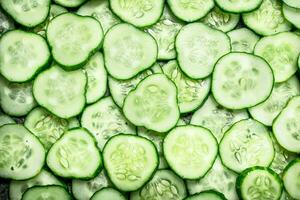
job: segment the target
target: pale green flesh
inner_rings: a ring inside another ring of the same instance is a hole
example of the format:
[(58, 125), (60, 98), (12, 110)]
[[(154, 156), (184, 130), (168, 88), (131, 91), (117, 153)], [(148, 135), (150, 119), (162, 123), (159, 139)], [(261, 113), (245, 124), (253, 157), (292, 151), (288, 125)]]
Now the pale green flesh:
[(216, 0), (216, 2), (222, 9), (227, 11), (230, 12), (239, 13), (248, 12), (254, 10), (259, 7), (263, 0), (233, 0), (235, 1), (229, 0)]
[(296, 160), (294, 160), (292, 164), (286, 169), (285, 170), (283, 177), (283, 180), (285, 188), (290, 196), (296, 199), (300, 199), (300, 178), (299, 180), (300, 174), (300, 160), (298, 159)]
[(0, 36), (4, 34), (6, 32), (15, 28), (14, 21), (9, 17), (1, 10), (0, 11)]
[(102, 189), (96, 193), (95, 193), (91, 199), (92, 200), (106, 200), (110, 199), (115, 200), (125, 200), (127, 199), (123, 196), (124, 195), (117, 190), (112, 188), (104, 188)]
[(16, 123), (10, 116), (3, 114), (0, 113), (0, 126), (2, 126), (6, 124), (15, 124)]
[(69, 7), (71, 8), (76, 7), (80, 5), (86, 1), (87, 0), (54, 0), (54, 2), (60, 5), (65, 7)]
[(245, 28), (239, 28), (241, 29), (236, 29), (229, 32), (226, 34), (230, 37), (231, 43), (232, 51), (249, 53), (253, 53), (255, 46), (259, 39), (259, 36), (257, 35), (249, 29)]
[(283, 14), (285, 18), (297, 28), (299, 29), (300, 27), (300, 8), (294, 8), (289, 6), (285, 4), (283, 4)]
[(283, 2), (292, 7), (296, 8), (300, 8), (300, 2), (296, 0), (283, 0)]
[(60, 186), (37, 186), (39, 187), (34, 187), (27, 190), (24, 194), (22, 198), (22, 200), (53, 200), (71, 200), (71, 196), (70, 195), (65, 188), (64, 188)]
[(185, 199), (186, 200), (224, 200), (224, 198), (217, 193), (213, 192), (201, 192), (203, 193), (196, 194)]

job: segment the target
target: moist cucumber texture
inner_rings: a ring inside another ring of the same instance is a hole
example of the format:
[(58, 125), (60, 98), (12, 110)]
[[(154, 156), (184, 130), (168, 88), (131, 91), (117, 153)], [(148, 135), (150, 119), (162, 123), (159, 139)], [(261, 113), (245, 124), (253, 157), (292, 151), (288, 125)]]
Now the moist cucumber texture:
[(22, 199), (23, 200), (38, 200), (48, 198), (48, 199), (65, 200), (71, 200), (72, 198), (71, 196), (66, 189), (66, 188), (60, 186), (54, 185), (50, 185), (52, 186), (35, 186), (31, 188), (30, 188), (23, 194)]
[(16, 122), (9, 116), (5, 114), (0, 113), (0, 126), (2, 126), (6, 124), (15, 124)]
[(296, 8), (300, 8), (300, 2), (295, 0), (283, 0), (283, 2), (292, 7)]
[(286, 190), (290, 196), (296, 199), (298, 199), (300, 198), (299, 185), (299, 179), (294, 177), (298, 175), (299, 177), (300, 167), (300, 159), (298, 158), (287, 164), (289, 165), (285, 168), (283, 176), (283, 180), (284, 186)]
[(104, 188), (98, 191), (92, 196), (91, 200), (100, 200), (107, 199), (122, 200), (126, 200), (125, 196), (117, 190), (113, 188)]
[(208, 200), (206, 199), (215, 200), (226, 200), (226, 199), (223, 194), (216, 191), (210, 190), (211, 191), (206, 191), (196, 194), (190, 196), (184, 199), (187, 200)]
[(247, 1), (239, 0), (235, 1), (227, 0), (216, 0), (216, 4), (221, 8), (229, 12), (238, 13), (242, 13), (252, 11), (256, 9), (260, 6), (263, 1), (264, 0), (257, 0)]
[(249, 53), (253, 53), (254, 49), (255, 46), (259, 39), (259, 36), (249, 29), (245, 28), (238, 28), (240, 29), (236, 29), (229, 32), (227, 34), (230, 38), (232, 51), (242, 52)]

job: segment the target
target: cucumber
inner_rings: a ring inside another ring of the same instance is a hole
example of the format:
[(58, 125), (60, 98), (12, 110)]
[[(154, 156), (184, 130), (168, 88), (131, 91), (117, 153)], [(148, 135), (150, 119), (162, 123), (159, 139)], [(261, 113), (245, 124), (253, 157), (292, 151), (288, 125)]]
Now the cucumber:
[(275, 84), (271, 94), (268, 98), (267, 100), (260, 104), (251, 108), (249, 108), (249, 111), (252, 117), (267, 126), (272, 126), (273, 120), (277, 117), (281, 110), (285, 107), (288, 100), (294, 96), (299, 95), (300, 93), (300, 85), (298, 80), (296, 76), (292, 76), (291, 78), (284, 82)]
[(266, 199), (279, 200), (281, 196), (283, 188), (282, 180), (280, 178), (274, 171), (268, 168), (264, 167), (253, 167), (245, 170), (238, 176), (237, 181), (237, 191), (241, 199), (245, 200), (262, 199)]
[(255, 10), (262, 4), (263, 0), (255, 0), (247, 1), (239, 0), (235, 1), (227, 0), (216, 0), (216, 4), (222, 9), (228, 12), (237, 13), (242, 13), (249, 12)]
[(46, 199), (65, 200), (71, 200), (72, 198), (71, 196), (64, 187), (59, 186), (55, 185), (50, 185), (52, 186), (35, 186), (31, 188), (30, 188), (23, 194), (22, 199), (23, 200), (37, 200)]
[(220, 143), (219, 148), (219, 153), (223, 164), (230, 169), (238, 173), (250, 167), (259, 166), (268, 167), (273, 160), (275, 153), (271, 137), (270, 137), (268, 129), (262, 124), (252, 119), (246, 119), (235, 123), (225, 134)]
[(273, 87), (274, 79), (273, 72), (269, 65), (265, 60), (260, 57), (246, 53), (232, 52), (222, 57), (216, 64), (213, 72), (212, 83), (212, 93), (216, 101), (221, 105), (226, 108), (231, 109), (242, 109), (254, 106), (264, 101), (268, 98), (271, 93)]
[(107, 141), (113, 136), (120, 133), (131, 134), (136, 134), (135, 128), (124, 116), (119, 108), (114, 103), (111, 97), (106, 97), (101, 99), (97, 102), (85, 108), (82, 114), (81, 121), (81, 126), (89, 130), (93, 135), (97, 141), (98, 148), (102, 150)]
[(38, 0), (30, 1), (24, 0), (16, 1), (8, 0), (10, 1), (4, 0), (0, 2), (0, 3), (0, 4), (5, 11), (18, 23), (24, 26), (29, 27), (33, 27), (38, 25), (45, 21), (49, 13), (51, 0)]
[(206, 15), (214, 6), (214, 1), (212, 0), (178, 0), (167, 0), (167, 2), (171, 10), (174, 14), (175, 16), (184, 21), (188, 22), (192, 22), (200, 19)]
[(177, 174), (181, 177), (185, 179), (197, 179), (203, 177), (213, 165), (217, 156), (218, 150), (218, 145), (217, 141), (213, 135), (208, 129), (199, 126), (189, 125), (184, 126), (180, 126), (172, 129), (164, 139), (163, 144), (163, 149), (164, 155), (171, 169)]
[(300, 192), (299, 187), (300, 183), (299, 183), (300, 165), (300, 159), (298, 158), (290, 162), (286, 168), (284, 170), (283, 176), (283, 180), (284, 186), (286, 190), (291, 197), (296, 199), (300, 199)]
[(156, 62), (157, 54), (158, 50), (157, 45), (153, 37), (146, 33), (138, 29), (132, 25), (124, 23), (120, 23), (112, 27), (106, 34), (103, 45), (105, 63), (106, 69), (111, 76), (117, 79), (128, 79), (132, 78), (139, 73), (149, 68)]
[(80, 6), (82, 4), (88, 0), (53, 0), (55, 3), (60, 5), (64, 7), (73, 8)]
[(178, 63), (181, 69), (185, 74), (191, 78), (196, 79), (200, 79), (209, 76), (212, 72), (215, 64), (220, 57), (230, 52), (230, 39), (225, 33), (221, 32), (201, 23), (192, 23), (183, 27), (179, 32), (176, 38), (175, 45), (177, 53), (177, 57)]
[(209, 129), (219, 142), (220, 141), (224, 134), (234, 123), (243, 119), (247, 119), (249, 118), (248, 113), (244, 110), (229, 110), (223, 107), (216, 103), (212, 96), (209, 96), (203, 105), (197, 110), (193, 113), (190, 124), (202, 126), (208, 129)]
[(47, 40), (51, 48), (51, 52), (54, 60), (57, 63), (66, 70), (73, 70), (77, 69), (81, 67), (86, 63), (93, 52), (100, 48), (102, 43), (103, 35), (102, 27), (98, 21), (92, 17), (84, 16), (80, 16), (76, 14), (70, 13), (63, 13), (51, 20), (48, 25), (46, 34)]
[(184, 199), (185, 200), (227, 200), (224, 196), (223, 194), (213, 190), (208, 190), (210, 191), (204, 191), (200, 193), (195, 194)]
[(16, 122), (9, 116), (5, 114), (1, 114), (0, 112), (0, 127), (7, 124), (15, 124)]
[(133, 25), (139, 27), (146, 27), (155, 24), (159, 19), (162, 14), (164, 6), (164, 0), (122, 0), (118, 1), (114, 0), (109, 0), (111, 9), (120, 19)]
[(165, 64), (162, 62), (158, 63), (156, 63), (149, 69), (154, 73), (163, 73), (163, 71), (161, 65)]
[(211, 79), (209, 78), (204, 79), (196, 80), (191, 79), (184, 74), (179, 67), (177, 62), (176, 60), (172, 60), (163, 66), (163, 73), (174, 82), (178, 90), (177, 92), (178, 92), (177, 96), (180, 113), (187, 113), (193, 111), (199, 107), (204, 101), (208, 95), (208, 94), (210, 90), (211, 83)]
[(23, 82), (27, 81), (31, 79), (41, 70), (49, 64), (50, 58), (50, 52), (47, 43), (44, 38), (36, 34), (19, 30), (13, 30), (5, 33), (0, 39), (0, 73), (8, 80), (14, 82)]
[(99, 172), (102, 168), (102, 164), (101, 153), (97, 148), (96, 142), (94, 138), (86, 129), (82, 128), (76, 128), (68, 131), (51, 147), (47, 155), (47, 159), (46, 159), (48, 167), (53, 171), (53, 173), (61, 177), (67, 178), (88, 179), (95, 177)]
[(85, 92), (86, 88), (87, 80), (86, 74), (80, 70), (66, 72), (57, 65), (53, 65), (52, 67), (44, 71), (38, 75), (34, 81), (33, 88), (33, 93), (35, 98), (39, 105), (40, 105), (59, 117), (62, 118), (68, 118), (73, 117), (81, 113), (85, 105)]
[(229, 32), (226, 34), (230, 37), (231, 43), (232, 51), (238, 52), (253, 53), (254, 51), (255, 46), (259, 39), (259, 36), (249, 29), (245, 28), (238, 28), (240, 29), (236, 29)]
[(126, 200), (125, 196), (117, 190), (113, 188), (104, 188), (98, 191), (92, 196), (91, 200), (102, 200), (106, 199), (121, 200)]
[(107, 142), (104, 148), (103, 153), (104, 166), (107, 172), (110, 179), (117, 189), (125, 192), (134, 191), (140, 189), (146, 182), (150, 180), (157, 168), (159, 164), (158, 155), (156, 148), (152, 142), (142, 137), (137, 136), (120, 134), (121, 135), (114, 136)]
[(285, 18), (292, 24), (297, 28), (299, 29), (300, 27), (300, 8), (294, 8), (289, 6), (285, 4), (283, 4), (282, 11)]
[(297, 61), (300, 51), (300, 37), (293, 33), (289, 32), (280, 33), (272, 36), (265, 37), (259, 40), (255, 47), (254, 54), (260, 56), (265, 59), (270, 65), (274, 73), (275, 82), (283, 82), (290, 78), (297, 70)]
[(0, 178), (7, 178), (15, 180), (23, 180), (31, 178), (37, 175), (41, 170), (44, 164), (45, 160), (45, 151), (42, 145), (37, 138), (28, 131), (23, 125), (12, 124), (8, 124), (0, 127)]
[(300, 8), (300, 2), (296, 0), (283, 0), (284, 3), (291, 7), (298, 8)]
[(78, 119), (75, 117), (71, 118), (69, 118), (68, 121), (68, 129), (76, 128), (80, 127), (80, 123)]
[(131, 91), (126, 98), (124, 102), (123, 108), (123, 112), (126, 118), (132, 123), (137, 126), (143, 126), (148, 129), (158, 132), (166, 132), (175, 126), (178, 120), (180, 115), (179, 110), (177, 103), (177, 90), (175, 84), (163, 74), (155, 74), (149, 76), (142, 81), (137, 85), (136, 89)]
[(173, 172), (169, 170), (158, 170), (150, 181), (139, 190), (131, 193), (130, 196), (130, 200), (142, 200), (146, 199), (165, 200), (177, 199), (180, 200), (184, 199), (187, 195), (186, 187), (184, 181)]
[(15, 26), (14, 22), (10, 17), (6, 15), (4, 11), (0, 8), (0, 36), (6, 32), (15, 28)]

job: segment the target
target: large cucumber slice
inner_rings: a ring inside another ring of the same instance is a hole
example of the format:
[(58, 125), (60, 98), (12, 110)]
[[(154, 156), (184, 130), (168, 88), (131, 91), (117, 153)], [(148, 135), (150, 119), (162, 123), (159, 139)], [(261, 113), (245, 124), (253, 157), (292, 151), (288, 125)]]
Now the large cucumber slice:
[(104, 188), (98, 191), (92, 196), (91, 200), (103, 200), (107, 199), (118, 200), (127, 200), (124, 195), (117, 190), (113, 188)]
[(223, 194), (213, 190), (208, 190), (210, 191), (204, 191), (200, 193), (195, 194), (184, 199), (185, 200), (227, 200), (224, 196)]
[(259, 36), (257, 35), (249, 29), (245, 28), (238, 28), (240, 29), (236, 29), (229, 32), (226, 34), (230, 37), (231, 43), (232, 51), (249, 53), (253, 53), (255, 46), (259, 39)]
[(23, 194), (22, 199), (23, 200), (37, 200), (46, 199), (65, 200), (72, 200), (72, 198), (71, 196), (64, 187), (52, 185), (53, 186), (35, 186), (31, 188), (30, 188)]
[(237, 0), (234, 1), (230, 0), (216, 0), (216, 4), (221, 8), (229, 12), (238, 13), (243, 13), (252, 11), (256, 9), (262, 4), (263, 0), (249, 0), (251, 1)]
[(299, 191), (300, 185), (300, 181), (299, 177), (300, 171), (300, 159), (298, 158), (289, 163), (289, 165), (285, 168), (283, 176), (283, 180), (284, 186), (286, 190), (290, 196), (296, 199), (300, 199), (300, 189)]

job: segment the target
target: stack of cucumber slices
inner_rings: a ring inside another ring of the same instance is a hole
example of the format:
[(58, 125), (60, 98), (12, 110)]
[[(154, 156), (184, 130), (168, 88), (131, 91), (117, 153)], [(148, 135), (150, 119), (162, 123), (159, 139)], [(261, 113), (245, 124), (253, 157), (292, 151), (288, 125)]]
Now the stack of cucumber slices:
[(0, 0), (0, 184), (5, 187), (5, 194), (0, 199), (23, 200), (247, 200), (300, 200), (300, 0)]

